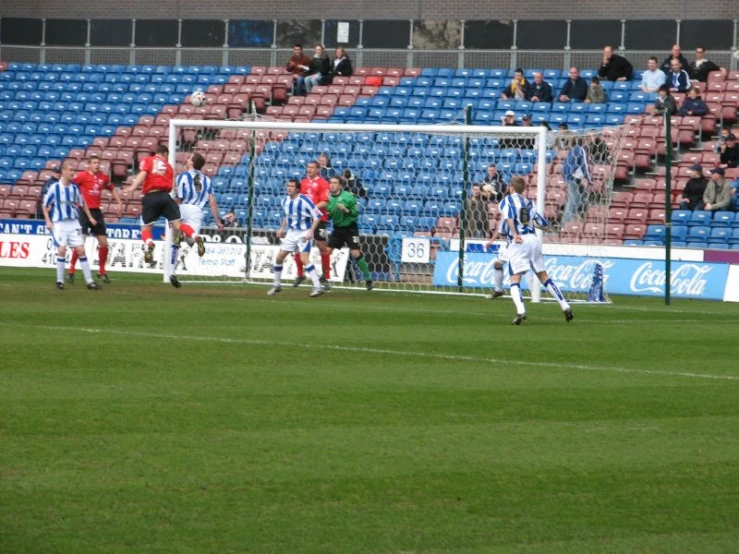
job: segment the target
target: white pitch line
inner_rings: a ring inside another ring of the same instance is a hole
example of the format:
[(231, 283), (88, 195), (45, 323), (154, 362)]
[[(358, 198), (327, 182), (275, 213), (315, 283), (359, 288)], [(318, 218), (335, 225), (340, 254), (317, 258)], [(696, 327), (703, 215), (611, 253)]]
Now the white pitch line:
[[(158, 333), (157, 337), (180, 341), (219, 342), (226, 344), (239, 344), (327, 350), (408, 357), (487, 364), (505, 364), (519, 366), (600, 372), (649, 375), (730, 381), (739, 381), (739, 375), (721, 375), (686, 372), (676, 372), (642, 369), (634, 369), (610, 366), (597, 366), (548, 362), (538, 362), (469, 356), (361, 347), (351, 347), (327, 344), (297, 344), (292, 342), (268, 340), (164, 334)], [(7, 322), (0, 322), (0, 326), (24, 327), (55, 331), (68, 331), (93, 334), (107, 334), (147, 338), (151, 338), (151, 333), (145, 332), (62, 326), (22, 324)]]

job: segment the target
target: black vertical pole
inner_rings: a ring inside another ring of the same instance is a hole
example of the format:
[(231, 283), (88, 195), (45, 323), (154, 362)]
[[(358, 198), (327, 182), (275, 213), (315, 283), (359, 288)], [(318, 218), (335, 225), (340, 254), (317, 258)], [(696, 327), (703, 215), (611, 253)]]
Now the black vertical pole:
[[(465, 134), (462, 154), (463, 176), (463, 187), (461, 197), (460, 220), (459, 259), (458, 282), (457, 281), (458, 292), (463, 292), (464, 280), (465, 241), (467, 217), (467, 193), (470, 186), (469, 161), (470, 141), (469, 134)], [(465, 126), (471, 126), (471, 105), (465, 106)]]
[(248, 179), (247, 178), (248, 194), (247, 227), (245, 239), (246, 241), (246, 261), (245, 259), (246, 272), (245, 279), (248, 281), (250, 277), (251, 263), (251, 241), (253, 229), (253, 216), (255, 196), (255, 170), (257, 150), (256, 142), (257, 138), (256, 130), (252, 130), (251, 136), (250, 157)]

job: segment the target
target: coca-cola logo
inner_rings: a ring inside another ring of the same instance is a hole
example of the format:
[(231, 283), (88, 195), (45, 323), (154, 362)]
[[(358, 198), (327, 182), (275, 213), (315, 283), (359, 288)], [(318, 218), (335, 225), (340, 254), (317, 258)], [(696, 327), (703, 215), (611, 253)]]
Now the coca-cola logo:
[[(470, 286), (491, 286), (494, 282), (494, 265), (495, 257), (490, 256), (487, 260), (481, 261), (469, 258), (465, 259), (463, 283)], [(447, 282), (452, 284), (457, 283), (459, 274), (459, 260), (457, 257), (450, 265), (447, 270), (446, 277)]]
[(609, 277), (605, 271), (614, 266), (615, 262), (610, 260), (595, 259), (586, 259), (572, 263), (561, 263), (557, 257), (550, 257), (545, 260), (545, 265), (548, 275), (562, 290), (577, 291), (588, 291), (592, 285), (594, 272), (597, 265), (601, 265), (603, 269), (603, 285), (607, 287)]
[[(691, 296), (701, 296), (705, 294), (708, 282), (707, 276), (712, 270), (711, 266), (698, 264), (684, 263), (671, 272), (671, 282), (670, 289), (672, 294)], [(666, 270), (661, 262), (656, 268), (654, 262), (645, 262), (635, 270), (630, 281), (630, 290), (637, 293), (644, 292), (663, 293), (666, 281)]]

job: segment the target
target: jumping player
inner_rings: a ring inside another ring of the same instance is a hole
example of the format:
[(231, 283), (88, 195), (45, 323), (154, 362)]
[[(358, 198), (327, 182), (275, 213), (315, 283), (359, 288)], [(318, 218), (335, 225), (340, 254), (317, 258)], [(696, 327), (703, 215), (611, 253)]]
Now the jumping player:
[(132, 192), (143, 184), (142, 211), (142, 239), (146, 248), (144, 260), (149, 265), (154, 263), (153, 254), (155, 246), (153, 239), (152, 227), (160, 217), (164, 216), (175, 231), (181, 231), (187, 237), (192, 239), (198, 246), (198, 252), (200, 256), (204, 255), (205, 249), (202, 238), (194, 232), (190, 226), (181, 222), (181, 217), (179, 207), (170, 194), (173, 188), (173, 169), (167, 158), (169, 151), (167, 146), (160, 145), (156, 147), (155, 155), (144, 158), (140, 163), (139, 171), (132, 184), (125, 188), (125, 192)]
[[(118, 206), (118, 217), (122, 214), (123, 203), (115, 187), (110, 181), (110, 177), (100, 170), (100, 159), (97, 155), (93, 155), (88, 158), (88, 169), (77, 173), (73, 180), (80, 190), (85, 200), (86, 205), (96, 221), (94, 226), (88, 218), (85, 211), (80, 212), (80, 223), (84, 240), (90, 232), (97, 238), (99, 249), (99, 270), (96, 277), (106, 283), (111, 283), (106, 270), (109, 248), (106, 231), (104, 216), (100, 207), (102, 190), (110, 190)], [(77, 250), (73, 248), (67, 279), (70, 283), (74, 283), (76, 261), (78, 257)]]
[[(220, 220), (217, 202), (213, 192), (211, 180), (200, 171), (205, 163), (205, 158), (200, 154), (194, 153), (186, 161), (186, 171), (178, 175), (176, 182), (176, 201), (179, 205), (183, 225), (189, 225), (197, 235), (200, 231), (206, 204), (210, 204), (211, 211), (219, 231), (223, 230), (223, 225)], [(176, 276), (176, 263), (182, 239), (182, 233), (176, 233), (172, 245), (170, 283), (178, 289), (181, 285)], [(192, 246), (192, 242), (189, 238), (187, 242)]]

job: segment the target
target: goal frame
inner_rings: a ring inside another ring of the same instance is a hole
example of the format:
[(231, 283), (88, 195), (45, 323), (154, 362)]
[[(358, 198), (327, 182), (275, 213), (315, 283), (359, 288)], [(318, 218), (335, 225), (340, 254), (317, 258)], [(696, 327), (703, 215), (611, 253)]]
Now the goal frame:
[[(168, 133), (169, 163), (176, 168), (177, 144), (179, 129), (183, 128), (214, 129), (247, 129), (252, 131), (250, 145), (251, 153), (248, 174), (250, 193), (253, 194), (254, 173), (256, 164), (256, 131), (309, 132), (364, 132), (377, 133), (388, 132), (397, 133), (401, 132), (457, 135), (463, 138), (484, 134), (518, 134), (522, 136), (533, 136), (536, 140), (534, 149), (537, 153), (537, 210), (543, 214), (545, 209), (546, 179), (547, 129), (543, 126), (530, 127), (516, 126), (491, 126), (460, 124), (448, 125), (406, 125), (384, 124), (316, 123), (299, 123), (261, 120), (253, 121), (170, 119)], [(252, 212), (254, 203), (250, 200), (247, 227), (245, 281), (249, 280), (251, 253)], [(166, 254), (170, 251), (172, 238), (171, 229), (167, 228), (164, 261), (163, 282), (168, 283), (171, 271), (170, 256)], [(531, 288), (532, 302), (541, 302), (541, 287), (538, 283)], [(465, 194), (470, 189), (471, 181), (467, 170), (463, 179), (463, 190)], [(463, 263), (464, 251), (459, 249), (460, 263)], [(537, 237), (542, 240), (543, 230), (537, 229)]]

